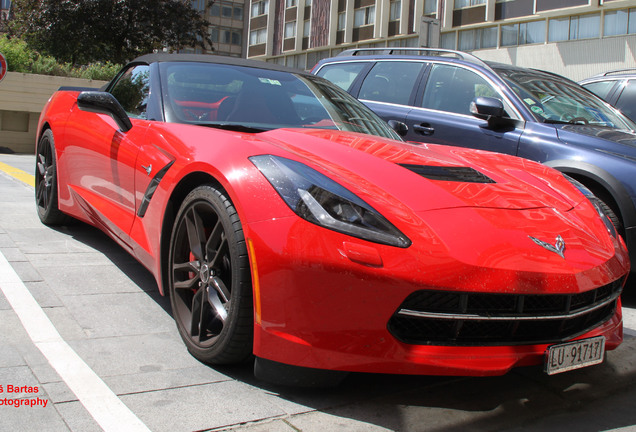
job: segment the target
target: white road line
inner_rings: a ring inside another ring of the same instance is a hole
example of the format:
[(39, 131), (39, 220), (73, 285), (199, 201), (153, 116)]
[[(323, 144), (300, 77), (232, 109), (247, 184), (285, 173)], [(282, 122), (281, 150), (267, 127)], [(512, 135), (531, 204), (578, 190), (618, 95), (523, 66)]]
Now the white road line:
[(112, 391), (63, 339), (1, 252), (0, 255), (0, 288), (11, 305), (31, 339), (75, 395), (104, 431), (150, 432), (150, 430)]

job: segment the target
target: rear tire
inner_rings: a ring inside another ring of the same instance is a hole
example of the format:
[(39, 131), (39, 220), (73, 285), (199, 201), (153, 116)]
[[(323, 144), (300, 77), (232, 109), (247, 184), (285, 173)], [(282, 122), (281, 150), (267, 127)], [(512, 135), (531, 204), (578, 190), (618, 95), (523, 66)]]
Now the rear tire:
[(63, 225), (67, 223), (72, 219), (59, 210), (58, 203), (58, 177), (56, 156), (54, 140), (52, 131), (49, 129), (44, 132), (38, 143), (36, 156), (35, 179), (35, 197), (38, 215), (42, 223), (51, 226)]

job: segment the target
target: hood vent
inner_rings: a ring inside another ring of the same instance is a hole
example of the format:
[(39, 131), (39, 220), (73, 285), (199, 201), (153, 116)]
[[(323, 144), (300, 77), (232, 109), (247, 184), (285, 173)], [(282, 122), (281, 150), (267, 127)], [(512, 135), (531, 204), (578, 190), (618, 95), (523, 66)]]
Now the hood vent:
[(428, 179), (442, 181), (450, 181), (472, 183), (494, 183), (496, 182), (484, 174), (470, 167), (455, 167), (433, 166), (406, 164), (398, 164), (401, 166)]

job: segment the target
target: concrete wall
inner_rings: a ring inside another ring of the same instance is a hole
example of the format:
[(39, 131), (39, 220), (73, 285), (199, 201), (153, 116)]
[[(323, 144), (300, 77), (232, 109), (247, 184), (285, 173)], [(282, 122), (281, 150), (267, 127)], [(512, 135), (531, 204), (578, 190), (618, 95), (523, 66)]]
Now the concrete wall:
[(74, 78), (58, 77), (12, 72), (8, 72), (4, 79), (0, 83), (0, 153), (34, 153), (37, 124), (41, 110), (52, 94), (61, 86), (100, 87), (106, 83), (102, 81), (88, 80)]
[(636, 68), (636, 35), (628, 35), (626, 36), (607, 37), (600, 39), (592, 39), (533, 45), (526, 45), (514, 47), (473, 51), (472, 53), (484, 60), (545, 70), (556, 73), (577, 81), (612, 70), (631, 68)]

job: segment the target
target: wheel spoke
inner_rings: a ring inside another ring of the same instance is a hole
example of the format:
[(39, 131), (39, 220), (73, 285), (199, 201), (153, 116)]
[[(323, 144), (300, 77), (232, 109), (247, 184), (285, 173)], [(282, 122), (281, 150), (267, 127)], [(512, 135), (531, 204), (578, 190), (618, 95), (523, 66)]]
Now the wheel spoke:
[(216, 313), (216, 315), (222, 322), (226, 321), (228, 314), (226, 309), (224, 305), (219, 298), (216, 291), (209, 289), (207, 295), (208, 302), (213, 308)]
[(39, 207), (46, 208), (47, 190), (44, 179), (42, 179), (38, 184), (38, 186), (36, 190), (37, 192), (36, 201)]
[[(200, 265), (199, 261), (190, 261), (192, 262), (180, 263), (175, 263), (173, 266), (173, 276), (175, 280), (174, 285), (175, 289), (192, 289), (197, 287), (200, 280), (200, 275), (199, 273)], [(178, 272), (186, 273), (193, 276), (185, 280), (179, 280), (176, 276)]]
[(52, 182), (52, 180), (54, 173), (54, 167), (52, 164), (48, 166), (45, 171), (46, 177), (47, 186), (50, 186)]
[(222, 224), (218, 219), (208, 238), (206, 242), (205, 249), (207, 259), (213, 267), (215, 267), (215, 263), (219, 249), (223, 242), (225, 236)]
[(205, 241), (205, 231), (202, 219), (193, 207), (187, 216), (185, 217), (188, 240), (191, 252), (197, 260), (202, 261), (204, 257), (202, 248)]
[(191, 315), (190, 330), (190, 335), (193, 337), (197, 337), (197, 335), (200, 340), (201, 322), (201, 318), (203, 303), (203, 289), (199, 289), (192, 299)]
[(210, 286), (217, 292), (221, 300), (225, 303), (229, 302), (230, 298), (230, 291), (225, 284), (220, 278), (215, 276), (211, 278), (210, 282)]
[(46, 171), (46, 160), (44, 155), (43, 154), (39, 154), (38, 157), (39, 161), (37, 164), (38, 171), (41, 176), (44, 176)]

